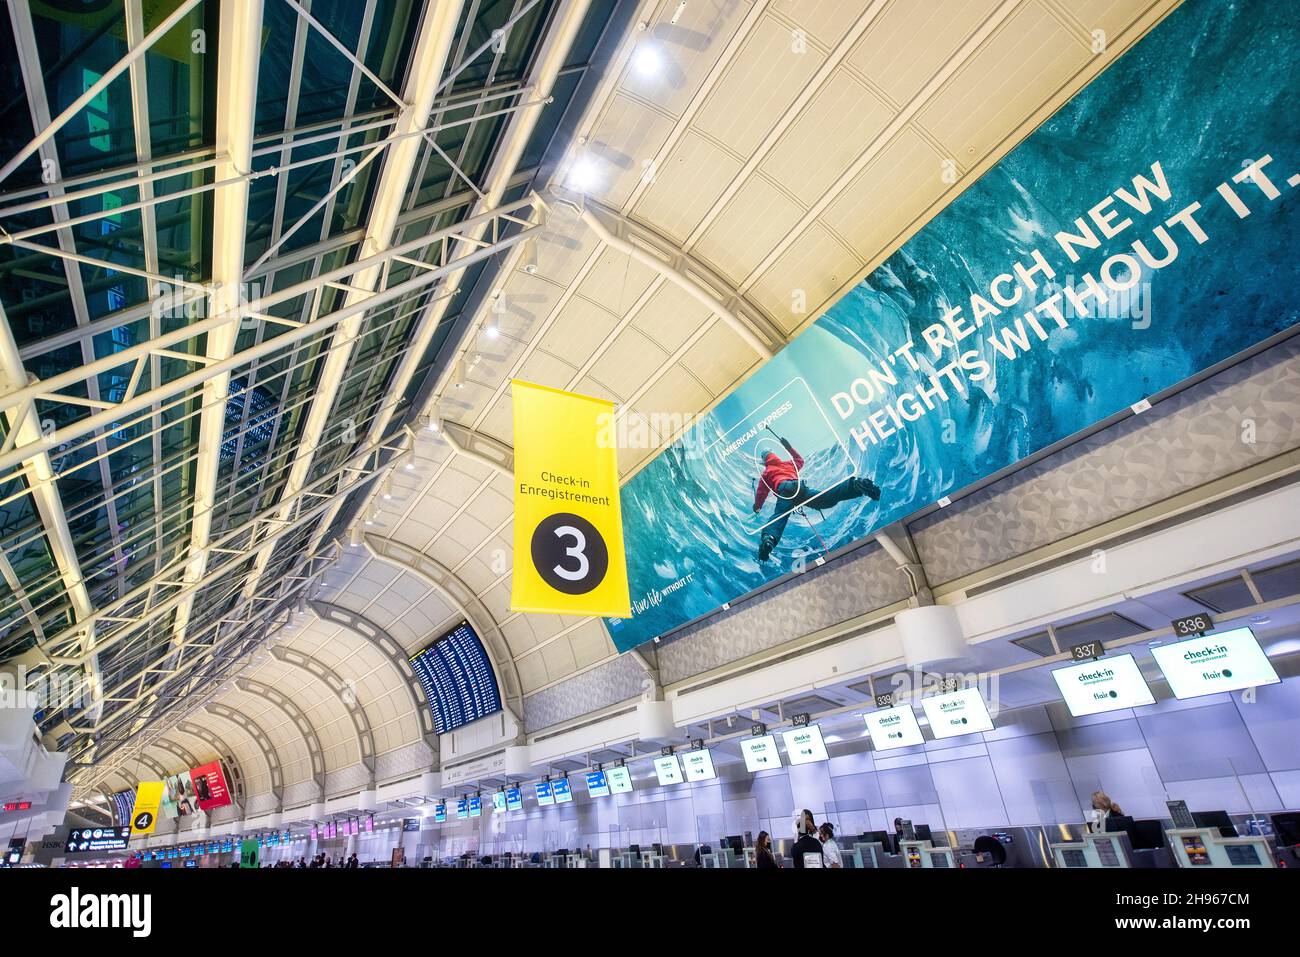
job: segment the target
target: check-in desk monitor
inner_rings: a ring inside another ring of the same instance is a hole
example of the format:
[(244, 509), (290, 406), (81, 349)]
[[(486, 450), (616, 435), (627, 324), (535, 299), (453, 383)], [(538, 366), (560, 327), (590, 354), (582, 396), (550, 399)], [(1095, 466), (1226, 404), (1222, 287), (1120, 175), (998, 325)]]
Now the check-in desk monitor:
[(1051, 848), (1055, 865), (1064, 868), (1132, 868), (1131, 851), (1127, 833), (1117, 830), (1113, 832), (1084, 834), (1079, 842), (1052, 844)]
[(957, 869), (957, 863), (952, 847), (935, 847), (929, 840), (902, 840), (900, 844), (900, 854), (907, 869)]
[(1175, 829), (1167, 831), (1167, 843), (1179, 868), (1271, 868), (1276, 866), (1270, 853), (1266, 840), (1262, 836), (1224, 837), (1216, 826), (1191, 829)]

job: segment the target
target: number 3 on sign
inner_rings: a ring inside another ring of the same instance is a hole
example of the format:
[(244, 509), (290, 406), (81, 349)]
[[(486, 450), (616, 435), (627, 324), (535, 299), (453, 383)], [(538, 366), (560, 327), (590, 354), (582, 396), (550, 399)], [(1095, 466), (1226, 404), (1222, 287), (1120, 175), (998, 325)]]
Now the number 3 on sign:
[(554, 573), (569, 581), (577, 582), (585, 579), (590, 569), (590, 564), (583, 550), (586, 544), (586, 538), (580, 530), (572, 526), (567, 525), (556, 528), (555, 533), (558, 537), (572, 536), (576, 543), (574, 547), (566, 549), (566, 555), (575, 558), (578, 563), (578, 568), (572, 572), (558, 565), (553, 568)]
[(592, 523), (580, 516), (570, 513), (558, 513), (546, 517), (537, 526), (531, 538), (531, 554), (533, 565), (543, 580), (558, 591), (572, 595), (586, 594), (599, 586), (605, 577), (609, 566), (608, 550), (604, 539)]

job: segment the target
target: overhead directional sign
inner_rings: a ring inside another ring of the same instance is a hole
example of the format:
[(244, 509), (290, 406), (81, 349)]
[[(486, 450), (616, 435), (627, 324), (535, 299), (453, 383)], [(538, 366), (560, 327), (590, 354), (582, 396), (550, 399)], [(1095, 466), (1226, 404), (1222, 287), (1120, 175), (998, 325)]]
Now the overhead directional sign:
[(515, 466), (514, 571), (511, 590), (512, 611), (631, 617), (623, 541), (614, 410), (611, 402), (514, 380), (512, 386), (515, 432)]
[(147, 835), (153, 833), (156, 826), (164, 790), (164, 781), (147, 781), (138, 783), (134, 805), (131, 815), (130, 826), (134, 833)]

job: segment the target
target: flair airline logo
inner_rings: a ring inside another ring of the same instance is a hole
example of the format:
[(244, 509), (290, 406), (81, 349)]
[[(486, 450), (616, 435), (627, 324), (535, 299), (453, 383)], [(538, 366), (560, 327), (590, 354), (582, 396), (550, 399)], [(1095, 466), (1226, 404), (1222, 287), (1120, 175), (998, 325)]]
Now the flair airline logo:
[[(1079, 682), (1086, 685), (1092, 685), (1111, 682), (1115, 675), (1114, 671), (1108, 668), (1102, 668), (1095, 671), (1078, 675)], [(1113, 688), (1108, 691), (1104, 690), (1094, 690), (1092, 696), (1094, 700), (1119, 699), (1118, 692)]]
[[(1216, 647), (1207, 647), (1202, 650), (1188, 650), (1184, 655), (1184, 660), (1197, 662), (1207, 660), (1221, 659), (1227, 656), (1228, 648), (1220, 644)], [(1227, 668), (1202, 672), (1202, 677), (1207, 681), (1223, 678), (1228, 679), (1232, 678), (1233, 672)]]
[(74, 885), (68, 894), (56, 894), (51, 899), (50, 927), (58, 929), (109, 928), (130, 929), (135, 938), (149, 937), (151, 932), (151, 894), (83, 894)]

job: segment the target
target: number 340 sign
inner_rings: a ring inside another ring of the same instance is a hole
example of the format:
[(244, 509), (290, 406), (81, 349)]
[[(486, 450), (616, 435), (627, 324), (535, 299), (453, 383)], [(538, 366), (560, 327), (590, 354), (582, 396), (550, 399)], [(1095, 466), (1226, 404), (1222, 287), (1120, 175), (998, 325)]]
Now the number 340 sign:
[(514, 380), (512, 386), (515, 434), (515, 508), (514, 563), (511, 603), (512, 611), (578, 614), (607, 617), (630, 617), (630, 608), (622, 530), (616, 448), (607, 439), (614, 410), (611, 402)]

